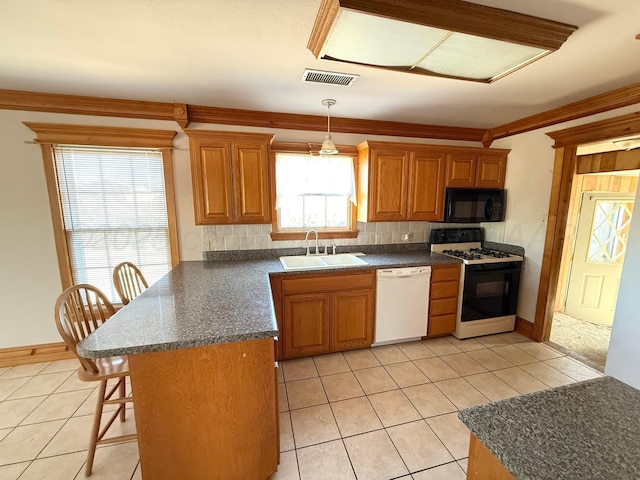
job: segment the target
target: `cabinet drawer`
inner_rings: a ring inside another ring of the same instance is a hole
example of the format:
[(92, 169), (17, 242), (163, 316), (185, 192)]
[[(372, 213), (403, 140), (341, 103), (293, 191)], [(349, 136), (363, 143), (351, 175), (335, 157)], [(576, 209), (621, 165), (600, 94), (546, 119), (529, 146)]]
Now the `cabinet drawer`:
[(344, 290), (374, 288), (375, 286), (375, 270), (370, 272), (344, 275), (312, 276), (298, 276), (290, 278), (286, 278), (282, 280), (282, 293), (286, 294), (312, 292), (327, 292)]
[(445, 315), (430, 316), (429, 320), (428, 331), (428, 336), (435, 335), (442, 335), (449, 334), (455, 331), (456, 325), (456, 314), (449, 314)]
[(455, 281), (441, 282), (437, 282), (431, 285), (431, 300), (438, 299), (456, 297), (457, 299), (459, 288), (459, 281), (453, 280)]
[(430, 304), (429, 315), (430, 317), (433, 316), (449, 314), (455, 314), (457, 311), (457, 307), (458, 301), (457, 297), (453, 297), (455, 298), (450, 298), (431, 300)]
[(444, 266), (432, 267), (432, 277), (431, 279), (432, 283), (449, 281), (454, 280), (459, 280), (460, 272), (460, 264), (456, 264), (451, 266)]

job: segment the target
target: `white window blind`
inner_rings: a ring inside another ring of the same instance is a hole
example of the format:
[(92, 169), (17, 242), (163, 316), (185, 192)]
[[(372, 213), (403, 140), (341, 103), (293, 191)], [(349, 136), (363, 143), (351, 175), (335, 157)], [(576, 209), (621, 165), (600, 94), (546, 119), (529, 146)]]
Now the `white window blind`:
[(356, 204), (356, 193), (353, 160), (351, 156), (313, 156), (305, 154), (276, 154), (276, 208), (278, 212), (279, 229), (305, 229), (311, 227), (335, 230), (350, 228), (351, 203)]
[(99, 288), (115, 302), (120, 302), (112, 283), (113, 268), (120, 262), (131, 261), (139, 267), (150, 284), (154, 283), (171, 269), (169, 237), (162, 152), (154, 149), (134, 149), (59, 145), (54, 148), (54, 154), (64, 226), (68, 244), (74, 283), (89, 283)]

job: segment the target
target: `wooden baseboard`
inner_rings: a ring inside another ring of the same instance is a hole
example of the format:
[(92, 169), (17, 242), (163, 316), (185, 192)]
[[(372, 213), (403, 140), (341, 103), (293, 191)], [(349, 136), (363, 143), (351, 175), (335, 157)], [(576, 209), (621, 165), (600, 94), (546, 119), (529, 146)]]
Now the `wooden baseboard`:
[(520, 334), (529, 338), (533, 338), (533, 323), (526, 320), (520, 317), (516, 317), (515, 327), (515, 331)]
[(76, 356), (70, 351), (65, 343), (61, 342), (53, 343), (33, 345), (0, 349), (0, 367), (7, 367), (60, 360), (71, 359)]

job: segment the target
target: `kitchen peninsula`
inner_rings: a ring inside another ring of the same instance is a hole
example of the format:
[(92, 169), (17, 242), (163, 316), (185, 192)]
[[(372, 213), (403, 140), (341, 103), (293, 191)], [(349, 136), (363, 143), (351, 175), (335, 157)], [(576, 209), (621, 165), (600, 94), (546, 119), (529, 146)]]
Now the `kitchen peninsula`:
[(472, 432), (467, 479), (522, 480), (615, 480), (640, 478), (640, 391), (611, 377), (603, 377), (475, 407), (460, 411), (459, 417)]
[[(127, 354), (129, 359), (142, 472), (144, 478), (156, 480), (181, 478), (198, 479), (265, 479), (276, 470), (279, 456), (274, 339), (278, 334), (269, 281), (269, 275), (292, 275), (300, 272), (285, 272), (277, 258), (233, 261), (183, 262), (116, 314), (78, 346), (78, 354), (92, 358)], [(368, 266), (338, 269), (344, 271), (393, 266), (427, 265), (458, 262), (445, 256), (422, 250), (413, 252), (372, 255), (366, 257)]]

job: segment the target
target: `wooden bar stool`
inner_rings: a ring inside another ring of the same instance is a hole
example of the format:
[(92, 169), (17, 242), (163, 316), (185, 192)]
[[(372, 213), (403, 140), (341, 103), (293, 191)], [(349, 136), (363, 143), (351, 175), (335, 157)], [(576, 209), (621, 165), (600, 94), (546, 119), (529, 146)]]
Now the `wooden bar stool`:
[[(77, 344), (110, 318), (115, 312), (114, 307), (103, 293), (97, 288), (87, 284), (80, 284), (68, 288), (58, 297), (55, 308), (55, 319), (57, 328), (64, 341), (77, 357), (81, 365), (78, 370), (78, 378), (82, 381), (100, 381), (99, 392), (89, 444), (85, 472), (86, 477), (91, 475), (97, 445), (114, 443), (136, 439), (137, 435), (133, 434), (103, 438), (119, 414), (121, 423), (126, 420), (126, 402), (133, 402), (133, 397), (126, 394), (126, 378), (129, 374), (128, 360), (126, 356), (90, 359), (79, 356), (76, 349)], [(119, 405), (101, 431), (100, 427), (104, 405)], [(117, 383), (107, 391), (108, 379), (117, 379)], [(112, 398), (117, 391), (117, 398)]]
[(148, 288), (148, 284), (139, 268), (131, 262), (122, 262), (115, 267), (113, 273), (113, 282), (117, 292), (123, 304), (126, 305)]

